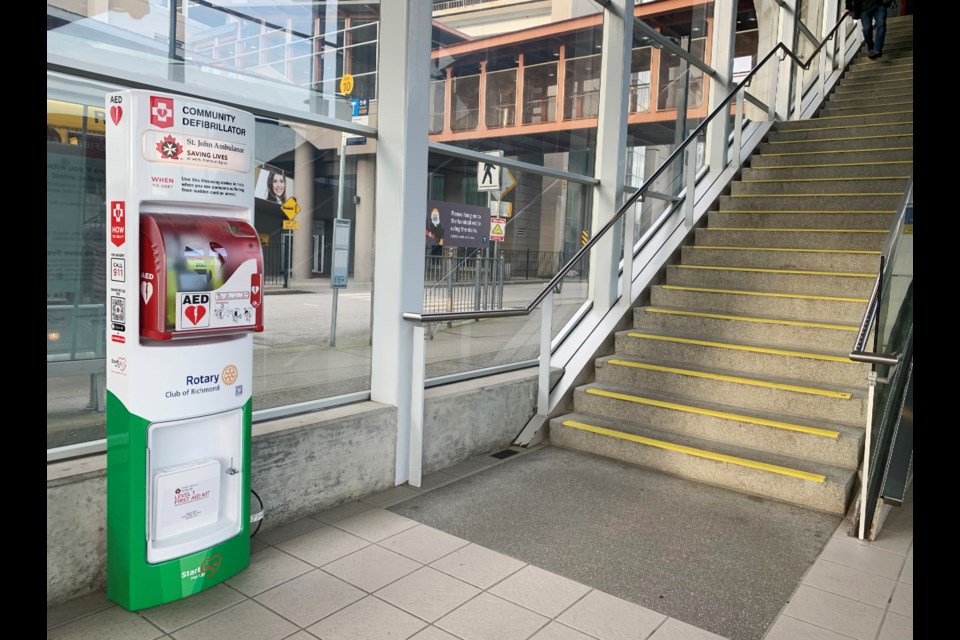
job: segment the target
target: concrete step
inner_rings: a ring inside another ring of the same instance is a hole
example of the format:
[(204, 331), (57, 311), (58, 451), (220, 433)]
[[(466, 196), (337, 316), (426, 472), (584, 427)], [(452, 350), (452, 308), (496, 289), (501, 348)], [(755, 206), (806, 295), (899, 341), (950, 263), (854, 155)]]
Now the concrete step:
[(908, 93), (912, 95), (912, 87), (904, 87), (880, 88), (870, 86), (860, 87), (844, 87), (840, 86), (832, 92), (828, 102), (841, 101), (853, 99), (873, 99), (882, 102), (886, 99), (904, 95)]
[(854, 114), (829, 117), (822, 117), (818, 116), (810, 119), (790, 121), (778, 121), (773, 126), (773, 131), (779, 132), (809, 130), (816, 130), (844, 126), (855, 126), (872, 125), (882, 123), (900, 123), (913, 121), (913, 108), (908, 109), (891, 109), (887, 111), (864, 115)]
[(881, 136), (913, 133), (913, 122), (912, 121), (858, 124), (826, 122), (820, 127), (788, 130), (779, 130), (768, 133), (767, 142), (780, 142), (806, 140), (818, 140), (870, 136)]
[(904, 94), (896, 96), (890, 96), (887, 102), (868, 99), (855, 101), (826, 101), (817, 112), (817, 118), (847, 115), (867, 115), (884, 112), (894, 109), (900, 110), (907, 109), (913, 109), (913, 94)]
[[(913, 101), (913, 91), (902, 91), (888, 92), (879, 102), (875, 96), (863, 95), (854, 91), (849, 91), (842, 93), (834, 92), (829, 95), (818, 117), (834, 114), (823, 112), (844, 108), (850, 113), (857, 113), (863, 115), (882, 111), (901, 110), (912, 107)], [(858, 107), (862, 108), (855, 111), (849, 107)]]
[(741, 172), (741, 181), (745, 183), (763, 181), (796, 180), (814, 180), (823, 179), (839, 181), (843, 179), (860, 178), (866, 179), (887, 178), (909, 178), (913, 171), (913, 161), (884, 161), (886, 162), (840, 163), (817, 165), (774, 167), (744, 167)]
[(847, 229), (816, 230), (791, 228), (777, 229), (739, 228), (714, 228), (699, 228), (695, 230), (695, 244), (709, 246), (772, 247), (810, 249), (873, 250), (880, 250), (889, 232), (885, 230)]
[(771, 179), (742, 179), (731, 183), (731, 195), (771, 194), (787, 194), (872, 193), (883, 193), (904, 192), (910, 177), (873, 177), (791, 178), (784, 176)]
[(888, 65), (876, 68), (862, 68), (854, 66), (850, 67), (842, 76), (845, 79), (857, 80), (874, 79), (893, 79), (902, 78), (907, 76), (912, 77), (914, 70), (914, 65), (910, 62), (903, 62)]
[(809, 462), (800, 462), (783, 456), (676, 435), (669, 435), (650, 428), (630, 427), (629, 432), (616, 422), (595, 416), (570, 414), (552, 420), (550, 424), (550, 440), (553, 445), (588, 452), (635, 464), (685, 478), (831, 513), (841, 516), (845, 513), (855, 478), (855, 471)]
[(821, 152), (795, 153), (779, 147), (764, 153), (755, 153), (749, 158), (750, 167), (754, 168), (777, 167), (819, 166), (841, 164), (854, 165), (883, 162), (913, 162), (913, 146), (900, 143), (897, 148), (879, 149), (863, 149), (855, 147)]
[(913, 78), (911, 73), (905, 78), (855, 78), (853, 79), (841, 78), (840, 82), (835, 91), (838, 94), (846, 92), (848, 90), (854, 91), (867, 90), (876, 90), (890, 92), (901, 92), (913, 90)]
[(650, 290), (651, 306), (693, 309), (725, 315), (750, 315), (789, 318), (811, 323), (824, 323), (834, 325), (856, 325), (859, 329), (868, 299), (836, 296), (821, 296), (749, 290), (733, 290), (667, 285), (653, 285)]
[(591, 384), (575, 389), (573, 399), (574, 411), (615, 421), (627, 428), (623, 423), (654, 428), (664, 432), (684, 435), (827, 464), (852, 469), (858, 466), (864, 438), (864, 429), (817, 419), (786, 419), (782, 413), (746, 409), (727, 404), (703, 402), (667, 393), (639, 392), (625, 388), (595, 384)]
[(595, 365), (596, 382), (639, 390), (663, 391), (711, 402), (723, 402), (735, 397), (737, 406), (779, 412), (793, 416), (807, 416), (844, 423), (856, 427), (864, 424), (866, 413), (866, 390), (847, 386), (808, 382), (797, 379), (748, 375), (718, 368), (690, 367), (666, 361), (651, 361), (621, 354), (596, 359)]
[(862, 272), (877, 273), (879, 269), (880, 251), (862, 252), (768, 248), (705, 247), (689, 245), (681, 248), (682, 264), (688, 265), (751, 267), (760, 268), (817, 270), (845, 272)]
[(859, 193), (829, 193), (824, 195), (806, 194), (745, 194), (720, 196), (720, 210), (732, 212), (749, 211), (849, 211), (894, 212), (902, 200), (903, 190), (894, 189), (887, 192)]
[(871, 365), (850, 360), (847, 352), (791, 349), (740, 339), (726, 341), (710, 340), (697, 336), (682, 335), (674, 332), (652, 332), (633, 329), (615, 333), (615, 352), (620, 355), (630, 355), (649, 361), (670, 361), (691, 368), (714, 367), (754, 377), (794, 378), (810, 382), (865, 388)]
[(794, 210), (788, 211), (770, 210), (768, 211), (743, 211), (739, 212), (721, 211), (708, 211), (708, 223), (711, 228), (787, 229), (813, 229), (820, 230), (843, 229), (866, 229), (871, 230), (888, 229), (894, 215), (893, 211), (881, 212), (859, 211), (810, 211)]
[(867, 52), (864, 48), (853, 62), (851, 66), (858, 69), (863, 69), (881, 67), (885, 65), (909, 63), (913, 63), (913, 50), (900, 50), (896, 51), (888, 49), (885, 44), (885, 49), (882, 57), (872, 60), (868, 58)]
[(760, 154), (789, 154), (819, 152), (825, 151), (903, 148), (913, 146), (913, 134), (903, 134), (901, 135), (871, 136), (839, 137), (830, 139), (810, 141), (774, 142), (765, 142), (760, 144)]
[(765, 315), (724, 313), (689, 308), (685, 309), (661, 306), (645, 306), (634, 309), (633, 325), (637, 330), (673, 331), (715, 340), (747, 339), (774, 345), (795, 348), (820, 348), (849, 353), (852, 349), (859, 327), (859, 319), (854, 323), (838, 323), (816, 322)]
[(755, 291), (864, 298), (868, 298), (876, 278), (876, 273), (834, 272), (815, 270), (797, 270), (689, 265), (668, 265), (666, 269), (666, 284), (678, 286), (745, 291)]

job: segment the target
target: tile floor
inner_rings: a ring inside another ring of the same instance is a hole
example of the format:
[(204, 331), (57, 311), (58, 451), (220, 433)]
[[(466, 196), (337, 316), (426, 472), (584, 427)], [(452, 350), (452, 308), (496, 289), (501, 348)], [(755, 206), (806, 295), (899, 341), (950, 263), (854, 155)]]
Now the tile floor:
[[(405, 640), (718, 640), (720, 636), (387, 511), (387, 507), (486, 468), (522, 457), (498, 460), (485, 455), (425, 477), (421, 489), (402, 485), (261, 533), (252, 539), (251, 567), (232, 579), (189, 598), (133, 613), (115, 605), (100, 592), (47, 610), (47, 640)], [(849, 520), (842, 523), (765, 636), (765, 640), (911, 640), (913, 636), (913, 529), (911, 500), (888, 518), (880, 539), (869, 544), (846, 536)]]

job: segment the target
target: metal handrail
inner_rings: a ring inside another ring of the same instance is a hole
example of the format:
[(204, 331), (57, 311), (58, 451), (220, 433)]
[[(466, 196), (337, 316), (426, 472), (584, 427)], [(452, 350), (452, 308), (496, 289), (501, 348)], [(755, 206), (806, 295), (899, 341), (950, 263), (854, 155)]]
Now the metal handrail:
[(881, 284), (888, 262), (888, 248), (895, 231), (900, 225), (905, 215), (908, 204), (908, 196), (911, 192), (913, 187), (913, 179), (912, 174), (904, 191), (904, 198), (898, 209), (898, 213), (891, 224), (891, 230), (881, 256), (880, 267), (875, 281), (849, 358), (858, 362), (895, 366), (900, 363), (900, 354), (887, 355), (865, 350), (870, 333), (878, 319), (881, 294)]
[[(601, 229), (591, 237), (525, 307), (499, 310), (485, 310), (466, 312), (426, 313), (403, 312), (403, 320), (422, 323), (509, 317), (529, 315), (551, 291), (555, 290), (566, 275), (601, 238), (605, 235), (651, 186), (670, 165), (717, 115), (725, 109), (729, 110), (729, 104), (768, 60), (776, 53), (781, 50), (803, 69), (808, 70), (812, 61), (826, 43), (830, 41), (843, 23), (849, 12), (844, 11), (840, 19), (820, 44), (810, 55), (807, 62), (803, 62), (781, 42), (768, 52), (717, 106), (705, 118), (646, 181), (643, 185), (634, 192)], [(495, 157), (491, 163), (497, 164)]]

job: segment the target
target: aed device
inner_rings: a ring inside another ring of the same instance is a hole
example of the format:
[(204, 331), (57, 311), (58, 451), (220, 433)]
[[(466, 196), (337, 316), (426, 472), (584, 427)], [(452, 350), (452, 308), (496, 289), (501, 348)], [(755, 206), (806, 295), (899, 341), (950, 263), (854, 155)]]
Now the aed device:
[(254, 119), (252, 114), (214, 103), (172, 94), (131, 89), (106, 95), (107, 305), (107, 598), (133, 611), (187, 597), (233, 577), (249, 565), (250, 469), (253, 364), (253, 334), (263, 330), (262, 253), (254, 224)]
[(144, 213), (140, 219), (141, 291), (140, 335), (159, 340), (246, 330), (263, 331), (261, 283), (263, 264), (259, 238), (253, 226), (245, 220), (210, 216)]

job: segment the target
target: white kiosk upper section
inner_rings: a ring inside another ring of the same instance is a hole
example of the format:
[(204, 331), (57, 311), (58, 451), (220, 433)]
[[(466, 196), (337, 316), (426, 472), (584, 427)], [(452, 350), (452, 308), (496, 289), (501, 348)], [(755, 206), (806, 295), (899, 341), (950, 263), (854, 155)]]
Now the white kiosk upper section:
[(152, 91), (130, 90), (106, 95), (107, 252), (107, 388), (135, 414), (153, 421), (177, 419), (229, 410), (249, 400), (252, 383), (252, 332), (262, 330), (262, 252), (253, 226), (254, 190), (254, 117), (250, 113), (202, 100)]

